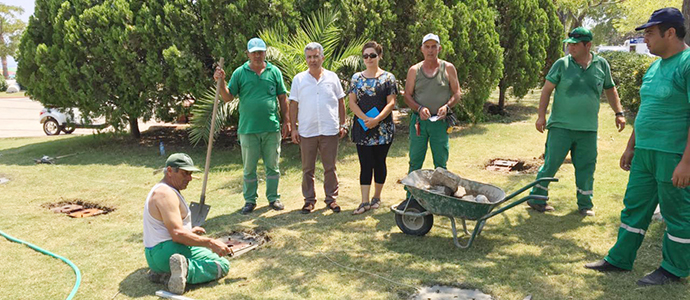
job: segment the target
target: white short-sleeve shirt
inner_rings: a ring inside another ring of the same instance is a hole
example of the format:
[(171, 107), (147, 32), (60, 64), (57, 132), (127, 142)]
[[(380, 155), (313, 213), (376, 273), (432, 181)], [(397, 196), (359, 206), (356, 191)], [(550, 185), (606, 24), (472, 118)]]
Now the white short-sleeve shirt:
[(308, 70), (297, 74), (293, 79), (289, 99), (299, 103), (298, 118), (297, 117), (299, 135), (303, 137), (312, 137), (322, 135), (328, 136), (337, 135), (339, 132), (339, 114), (338, 109), (339, 99), (344, 98), (345, 94), (337, 74), (331, 71), (325, 69), (318, 81), (310, 74)]

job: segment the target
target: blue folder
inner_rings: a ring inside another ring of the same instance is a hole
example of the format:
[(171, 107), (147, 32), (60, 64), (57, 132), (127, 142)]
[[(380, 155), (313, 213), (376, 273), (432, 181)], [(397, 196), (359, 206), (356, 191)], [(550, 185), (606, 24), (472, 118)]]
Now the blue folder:
[[(379, 115), (380, 112), (379, 111), (376, 107), (373, 107), (372, 109), (365, 113), (365, 115), (369, 117), (374, 118)], [(366, 127), (364, 122), (362, 119), (358, 118), (359, 123), (364, 130), (364, 131), (368, 131), (366, 130), (370, 129)]]

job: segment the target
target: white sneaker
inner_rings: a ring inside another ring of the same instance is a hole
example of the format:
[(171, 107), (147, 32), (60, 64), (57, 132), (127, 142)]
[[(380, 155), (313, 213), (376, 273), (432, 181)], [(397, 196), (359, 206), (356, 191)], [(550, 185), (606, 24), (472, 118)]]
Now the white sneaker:
[(186, 278), (188, 271), (188, 263), (186, 257), (181, 254), (175, 254), (170, 257), (169, 262), (171, 273), (170, 278), (168, 281), (168, 290), (173, 293), (180, 295), (184, 293), (186, 285)]

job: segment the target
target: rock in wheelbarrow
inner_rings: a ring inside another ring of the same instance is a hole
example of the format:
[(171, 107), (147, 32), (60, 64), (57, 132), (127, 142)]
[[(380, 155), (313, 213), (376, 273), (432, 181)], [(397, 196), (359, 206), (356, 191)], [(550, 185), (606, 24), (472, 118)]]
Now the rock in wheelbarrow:
[(440, 185), (435, 185), (428, 189), (428, 191), (433, 193), (438, 194), (449, 196), (453, 195), (453, 193), (452, 189), (446, 186)]
[(456, 193), (458, 189), (461, 180), (460, 176), (457, 175), (443, 168), (438, 167), (433, 171), (431, 178), (431, 185), (435, 186), (438, 185), (442, 185), (450, 188), (452, 192), (451, 195)]

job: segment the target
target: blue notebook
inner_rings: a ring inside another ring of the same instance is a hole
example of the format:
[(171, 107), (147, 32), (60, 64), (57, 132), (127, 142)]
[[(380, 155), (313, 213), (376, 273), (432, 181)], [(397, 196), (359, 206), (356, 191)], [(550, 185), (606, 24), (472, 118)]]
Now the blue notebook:
[[(380, 112), (379, 111), (376, 107), (373, 107), (372, 109), (365, 113), (365, 115), (369, 117), (374, 118), (379, 115)], [(364, 130), (365, 131), (367, 131), (369, 128), (366, 127), (364, 122), (362, 119), (358, 118), (358, 121), (361, 126)]]

